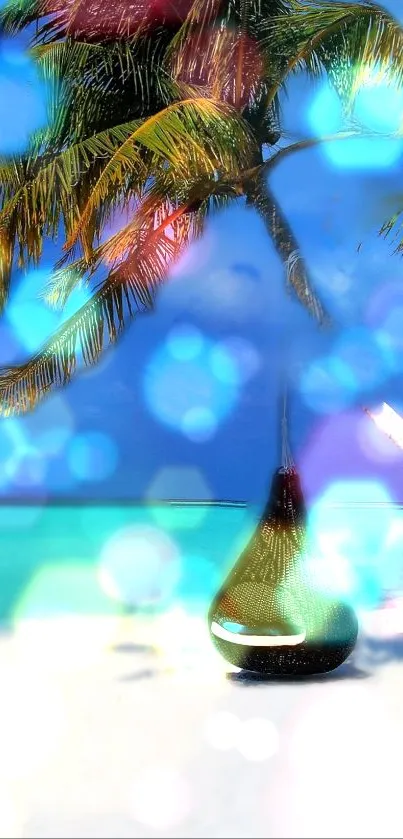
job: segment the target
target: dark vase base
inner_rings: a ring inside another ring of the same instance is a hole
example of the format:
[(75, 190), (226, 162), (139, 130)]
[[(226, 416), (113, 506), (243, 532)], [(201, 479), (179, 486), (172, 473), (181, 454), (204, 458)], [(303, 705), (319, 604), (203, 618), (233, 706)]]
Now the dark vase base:
[(291, 646), (283, 646), (277, 650), (258, 647), (243, 648), (218, 638), (214, 637), (213, 641), (216, 648), (227, 662), (244, 670), (267, 675), (284, 676), (299, 676), (315, 675), (333, 671), (345, 662), (355, 647), (356, 639), (352, 639), (349, 643), (337, 644), (304, 644), (297, 647)]
[(211, 630), (211, 638), (216, 648), (226, 661), (233, 665), (242, 669), (262, 674), (280, 676), (303, 676), (321, 674), (333, 671), (346, 661), (354, 649), (358, 635), (358, 622), (354, 610), (345, 604), (339, 604), (334, 620), (328, 625), (326, 634), (322, 639), (308, 640), (296, 645), (263, 646), (249, 646), (231, 642), (217, 636)]

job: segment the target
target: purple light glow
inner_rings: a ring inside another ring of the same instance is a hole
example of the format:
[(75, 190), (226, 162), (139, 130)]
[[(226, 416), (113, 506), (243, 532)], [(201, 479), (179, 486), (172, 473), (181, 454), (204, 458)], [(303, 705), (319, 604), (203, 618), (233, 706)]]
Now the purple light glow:
[[(388, 458), (381, 462), (378, 456), (372, 457), (370, 448), (364, 451), (362, 432), (364, 418), (361, 411), (349, 411), (329, 418), (318, 424), (299, 458), (300, 468), (307, 499), (310, 503), (323, 493), (330, 483), (338, 481), (367, 481), (382, 484), (389, 493), (393, 501), (403, 501), (403, 451), (392, 463)], [(368, 416), (367, 423), (372, 423)]]

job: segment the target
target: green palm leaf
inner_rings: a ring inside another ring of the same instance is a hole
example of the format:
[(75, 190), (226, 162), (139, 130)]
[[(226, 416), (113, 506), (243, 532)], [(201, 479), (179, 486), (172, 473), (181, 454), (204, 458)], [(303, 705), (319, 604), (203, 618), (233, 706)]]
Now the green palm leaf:
[[(156, 289), (165, 279), (170, 268), (188, 242), (189, 226), (186, 227), (185, 236), (178, 226), (188, 207), (180, 207), (166, 214), (157, 228), (153, 230), (147, 222), (136, 232), (135, 245), (129, 254), (78, 312), (64, 324), (36, 356), (20, 366), (0, 370), (0, 396), (1, 412), (6, 416), (32, 409), (42, 396), (55, 387), (67, 384), (81, 359), (86, 366), (95, 364), (107, 345), (116, 342), (127, 320), (152, 309)], [(195, 223), (191, 221), (194, 233), (201, 232), (200, 218)]]
[(294, 0), (291, 14), (261, 23), (260, 27), (263, 46), (278, 56), (279, 75), (274, 81), (268, 97), (268, 103), (278, 91), (290, 73), (304, 69), (315, 73), (328, 72), (341, 95), (348, 100), (355, 94), (362, 68), (382, 68), (390, 71), (393, 67), (393, 79), (398, 86), (403, 83), (403, 30), (390, 14), (375, 4), (368, 2), (355, 3), (307, 1)]
[[(187, 182), (189, 187), (198, 179), (209, 174), (210, 179), (217, 167), (226, 173), (246, 164), (253, 152), (253, 141), (247, 126), (229, 109), (203, 99), (180, 103), (170, 106), (150, 120), (139, 120), (109, 129), (72, 146), (58, 155), (36, 159), (33, 154), (26, 162), (18, 159), (0, 165), (0, 179), (3, 189), (3, 200), (0, 212), (0, 226), (16, 238), (20, 246), (20, 264), (26, 265), (41, 258), (43, 237), (56, 235), (62, 214), (66, 232), (70, 235), (69, 248), (73, 245), (78, 236), (85, 237), (92, 223), (92, 229), (86, 241), (87, 260), (90, 254), (93, 237), (99, 235), (110, 214), (133, 194), (138, 194), (150, 175), (157, 176), (159, 168), (161, 195), (168, 190), (168, 176), (176, 186), (176, 195), (180, 184)], [(182, 187), (182, 197), (187, 197)], [(171, 167), (167, 173), (166, 163)]]
[[(70, 147), (60, 154), (53, 157), (46, 156), (36, 159), (34, 155), (26, 161), (19, 160), (5, 161), (0, 168), (0, 181), (3, 187), (3, 199), (0, 214), (0, 229), (13, 229), (21, 250), (20, 258), (22, 264), (27, 264), (31, 260), (37, 261), (37, 257), (43, 237), (56, 235), (62, 214), (67, 231), (71, 231), (77, 222), (82, 206), (76, 188), (76, 184), (84, 185), (86, 173), (91, 173), (96, 180), (103, 158), (110, 158), (126, 139), (143, 121), (137, 121), (110, 129)], [(141, 184), (148, 171), (138, 152), (136, 160), (138, 184)], [(88, 189), (92, 186), (90, 179)]]
[(66, 244), (66, 248), (70, 248), (86, 225), (93, 211), (103, 203), (112, 186), (120, 187), (126, 173), (139, 165), (141, 159), (139, 150), (144, 146), (152, 155), (154, 173), (157, 165), (170, 167), (183, 180), (193, 181), (195, 176), (210, 175), (212, 179), (217, 170), (228, 173), (250, 163), (254, 150), (254, 141), (246, 123), (239, 118), (231, 108), (204, 98), (198, 98), (172, 104), (138, 126), (113, 153), (103, 169), (94, 187), (72, 235)]
[[(69, 297), (85, 276), (89, 283), (100, 266), (108, 266), (112, 272), (135, 250), (139, 230), (145, 226), (151, 229), (159, 226), (163, 219), (174, 212), (175, 207), (182, 206), (182, 214), (177, 223), (181, 229), (177, 231), (176, 238), (182, 242), (189, 241), (192, 236), (199, 235), (204, 217), (208, 212), (221, 209), (239, 197), (238, 192), (228, 184), (222, 181), (217, 181), (212, 184), (209, 177), (192, 183), (182, 181), (174, 174), (171, 178), (168, 173), (163, 173), (145, 192), (134, 214), (128, 223), (112, 236), (93, 250), (90, 263), (83, 256), (66, 266), (69, 254), (64, 255), (42, 295), (48, 304), (56, 308), (63, 308)], [(166, 199), (161, 199), (162, 194)]]
[(49, 91), (49, 113), (48, 146), (52, 143), (56, 151), (67, 143), (76, 142), (94, 132), (94, 125), (98, 133), (103, 125), (110, 127), (130, 118), (147, 116), (174, 101), (184, 97), (189, 89), (173, 80), (162, 66), (159, 45), (153, 42), (121, 43), (88, 43), (68, 39), (34, 47), (32, 53)]

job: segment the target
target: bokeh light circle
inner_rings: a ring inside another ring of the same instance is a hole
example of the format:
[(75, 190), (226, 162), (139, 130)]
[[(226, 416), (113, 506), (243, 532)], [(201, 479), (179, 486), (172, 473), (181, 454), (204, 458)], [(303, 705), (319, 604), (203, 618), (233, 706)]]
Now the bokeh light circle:
[(210, 359), (211, 369), (216, 378), (223, 383), (238, 386), (240, 382), (240, 378), (239, 369), (236, 361), (225, 345), (218, 344), (211, 348)]
[(78, 434), (69, 441), (67, 452), (69, 467), (74, 477), (81, 481), (101, 481), (111, 476), (117, 467), (119, 456), (117, 445), (112, 438), (102, 432), (95, 431)]
[(66, 445), (73, 435), (75, 428), (75, 419), (66, 399), (59, 394), (54, 393), (51, 400), (45, 400), (38, 405), (34, 412), (24, 417), (24, 425), (29, 433), (32, 441), (44, 457), (53, 457), (62, 453)]
[(236, 747), (239, 737), (240, 728), (242, 724), (238, 716), (230, 711), (217, 711), (209, 716), (206, 721), (204, 729), (205, 738), (210, 746), (220, 751), (226, 751)]
[(202, 353), (203, 349), (203, 337), (201, 332), (195, 327), (190, 324), (184, 324), (171, 330), (168, 336), (166, 344), (168, 351), (173, 358), (179, 361), (188, 361), (194, 359)]
[[(22, 153), (27, 147), (30, 136), (36, 130), (45, 127), (47, 120), (47, 86), (40, 78), (33, 62), (23, 49), (16, 48), (11, 39), (2, 42), (0, 52), (0, 123), (2, 127), (0, 135), (0, 153), (4, 155)], [(14, 107), (17, 102), (19, 107)]]
[(312, 410), (319, 414), (335, 413), (341, 411), (353, 402), (354, 396), (354, 378), (346, 363), (334, 356), (327, 356), (312, 362), (301, 373), (299, 377), (299, 390), (306, 405)]
[(236, 366), (229, 354), (221, 349), (217, 350), (214, 344), (193, 327), (184, 323), (168, 335), (165, 345), (153, 355), (146, 369), (144, 381), (144, 393), (147, 406), (158, 421), (179, 432), (194, 442), (204, 442), (212, 438), (220, 425), (230, 414), (236, 405), (239, 397), (239, 377), (236, 371)]
[(241, 337), (235, 336), (218, 343), (212, 348), (211, 355), (211, 363), (214, 374), (220, 380), (224, 382), (228, 381), (232, 384), (245, 383), (255, 376), (262, 366), (261, 358), (256, 348), (252, 343)]
[(390, 348), (371, 330), (364, 327), (347, 328), (340, 334), (327, 355), (315, 359), (300, 369), (298, 385), (301, 395), (308, 407), (318, 413), (330, 413), (337, 412), (356, 402), (359, 397), (372, 391), (389, 378), (393, 365), (393, 357)]
[(339, 370), (344, 375), (341, 381), (348, 389), (350, 386), (355, 396), (377, 386), (390, 375), (391, 357), (385, 348), (370, 331), (363, 327), (356, 327), (345, 330), (336, 342), (334, 348), (334, 355), (341, 363)]
[[(343, 139), (324, 143), (321, 150), (332, 163), (340, 168), (363, 170), (389, 168), (398, 162), (403, 150), (403, 144), (401, 139), (378, 136), (369, 137), (358, 136), (348, 139)], [(342, 103), (335, 90), (328, 84), (324, 84), (316, 95), (314, 100), (308, 112), (308, 123), (316, 136), (333, 135), (346, 130)], [(358, 108), (356, 118), (365, 118), (365, 123), (361, 129), (379, 130), (381, 124), (385, 125), (396, 120), (396, 115), (391, 112), (386, 117), (384, 108), (379, 109), (379, 104), (382, 100), (382, 96), (375, 94), (375, 86), (369, 90), (361, 90), (356, 100)]]
[(332, 534), (324, 533), (318, 535), (318, 547), (322, 556), (313, 556), (306, 560), (306, 568), (312, 586), (326, 595), (348, 599), (352, 597), (356, 590), (358, 583), (352, 567), (347, 557), (339, 553), (342, 546), (345, 535), (342, 531), (337, 538)]
[(12, 294), (6, 312), (6, 318), (13, 331), (15, 337), (26, 351), (30, 353), (36, 353), (61, 325), (90, 299), (91, 293), (89, 289), (81, 285), (77, 286), (71, 294), (63, 310), (57, 310), (49, 307), (41, 297), (52, 276), (52, 268), (44, 266), (30, 271), (20, 277), (18, 285)]
[(6, 473), (13, 485), (22, 489), (26, 489), (42, 485), (45, 479), (47, 468), (46, 460), (38, 449), (32, 446), (27, 445), (18, 450), (16, 457), (11, 459), (6, 466)]
[(0, 490), (11, 492), (19, 490), (35, 490), (36, 498), (39, 490), (43, 496), (44, 484), (47, 473), (48, 462), (42, 451), (35, 443), (35, 436), (32, 432), (32, 428), (30, 424), (31, 417), (24, 418), (24, 421), (10, 417), (0, 425)]
[(138, 774), (133, 786), (129, 804), (131, 813), (136, 820), (147, 827), (160, 831), (166, 831), (179, 827), (185, 820), (191, 811), (192, 801), (190, 786), (186, 778), (177, 770), (171, 767), (164, 767), (148, 767)]
[(250, 718), (242, 723), (238, 732), (236, 745), (237, 749), (244, 758), (251, 761), (261, 761), (266, 760), (274, 756), (278, 750), (279, 746), (279, 735), (276, 726), (272, 721), (265, 718)]
[(365, 321), (371, 329), (376, 329), (389, 314), (397, 308), (403, 308), (403, 289), (400, 280), (385, 280), (376, 287), (369, 298), (365, 313)]
[(394, 84), (392, 79), (382, 79), (380, 74), (369, 71), (364, 79), (357, 92), (354, 104), (354, 116), (361, 124), (373, 131), (385, 134), (392, 134), (398, 132), (403, 119), (403, 91), (398, 85)]
[[(312, 547), (312, 558), (309, 566), (315, 586), (320, 589), (342, 595), (357, 608), (371, 608), (378, 603), (385, 584), (386, 577), (390, 572), (385, 561), (386, 550), (385, 545), (394, 514), (390, 496), (384, 487), (375, 481), (346, 480), (336, 481), (327, 488), (311, 507), (309, 521), (310, 538)], [(371, 510), (372, 505), (376, 505), (376, 513)]]
[(206, 407), (195, 407), (190, 409), (184, 414), (181, 425), (181, 429), (188, 438), (195, 442), (205, 442), (213, 437), (217, 428), (217, 420), (211, 409)]
[(385, 351), (389, 353), (391, 361), (391, 373), (396, 373), (400, 371), (403, 359), (403, 306), (395, 306), (380, 323), (376, 333), (379, 344), (384, 347)]
[(153, 527), (139, 526), (125, 528), (114, 535), (105, 545), (101, 553), (99, 565), (99, 580), (104, 591), (113, 599), (127, 606), (142, 608), (166, 605), (173, 594), (181, 574), (181, 557), (176, 544), (162, 531)]
[(178, 601), (183, 603), (189, 614), (200, 614), (204, 616), (208, 610), (209, 605), (219, 587), (220, 581), (220, 572), (217, 564), (206, 555), (193, 553), (189, 551), (183, 554), (183, 566), (181, 578), (178, 586), (177, 593)]

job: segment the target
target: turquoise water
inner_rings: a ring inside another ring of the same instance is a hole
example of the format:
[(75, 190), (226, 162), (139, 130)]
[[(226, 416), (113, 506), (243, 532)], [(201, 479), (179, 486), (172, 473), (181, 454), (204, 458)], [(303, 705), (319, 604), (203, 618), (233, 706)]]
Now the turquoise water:
[[(41, 617), (70, 614), (117, 614), (128, 608), (164, 609), (175, 604), (200, 614), (204, 612), (227, 572), (234, 563), (251, 535), (259, 516), (259, 509), (244, 505), (178, 504), (133, 505), (129, 504), (0, 505), (0, 623), (9, 625), (25, 617)], [(319, 537), (312, 553), (313, 571), (321, 579), (325, 570), (326, 584), (361, 608), (376, 606), (385, 590), (403, 589), (403, 510), (390, 506), (377, 509), (325, 509), (323, 515), (312, 515)], [(325, 568), (322, 562), (323, 555), (328, 560)]]
[[(8, 624), (22, 617), (43, 617), (58, 614), (100, 614), (117, 613), (123, 605), (142, 606), (150, 595), (158, 605), (167, 606), (167, 601), (186, 602), (187, 608), (204, 609), (227, 569), (232, 565), (251, 533), (256, 522), (257, 512), (242, 506), (186, 505), (140, 506), (104, 505), (58, 506), (13, 505), (0, 507), (0, 622)], [(109, 584), (105, 585), (100, 572), (105, 551), (112, 539), (118, 540), (116, 550), (112, 545), (112, 568), (109, 561)], [(118, 591), (110, 591), (115, 576), (118, 580)]]

